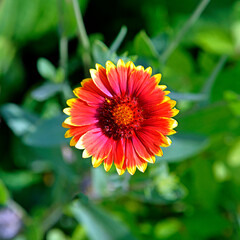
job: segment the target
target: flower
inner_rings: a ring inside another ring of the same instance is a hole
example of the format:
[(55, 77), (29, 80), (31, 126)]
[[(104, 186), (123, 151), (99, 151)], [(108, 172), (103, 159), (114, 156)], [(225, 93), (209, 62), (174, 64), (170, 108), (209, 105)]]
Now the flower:
[(105, 170), (108, 172), (114, 162), (117, 171), (119, 175), (123, 174), (126, 169), (132, 176), (137, 168), (142, 172), (146, 171), (147, 163), (155, 163), (155, 155), (160, 156), (164, 155), (160, 147), (166, 147), (171, 144), (171, 140), (167, 136), (175, 133), (174, 129), (177, 125), (177, 121), (172, 118), (179, 112), (174, 108), (176, 101), (170, 99), (167, 95), (170, 91), (165, 91), (166, 85), (158, 85), (161, 78), (161, 74), (152, 75), (152, 70), (149, 66), (146, 70), (141, 66), (136, 66), (130, 61), (125, 64), (120, 58), (116, 66), (110, 61), (106, 61), (106, 69), (102, 66), (96, 63), (96, 69), (90, 69), (91, 78), (83, 80), (81, 84), (82, 87), (75, 88), (73, 92), (78, 97), (67, 100), (68, 107), (63, 110), (65, 114), (70, 116), (63, 122), (63, 127), (70, 128), (65, 135), (66, 138), (71, 137), (70, 145), (80, 149), (84, 149), (82, 155), (83, 159), (92, 156), (92, 161), (93, 167), (97, 167), (103, 162)]

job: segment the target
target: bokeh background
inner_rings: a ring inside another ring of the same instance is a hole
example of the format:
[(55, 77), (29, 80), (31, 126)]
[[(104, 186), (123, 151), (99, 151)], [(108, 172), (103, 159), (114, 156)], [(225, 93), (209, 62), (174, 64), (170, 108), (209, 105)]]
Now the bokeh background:
[[(123, 0), (119, 1), (75, 0), (0, 0), (0, 7), (0, 189), (0, 239), (29, 240), (141, 240), (145, 239), (186, 240), (240, 240), (240, 36), (240, 1), (236, 0)], [(137, 172), (133, 177), (126, 173), (122, 176), (118, 176), (114, 168), (107, 174), (101, 165), (98, 169), (92, 168), (90, 159), (82, 159), (80, 150), (69, 147), (69, 140), (63, 138), (65, 130), (60, 126), (65, 117), (61, 110), (66, 106), (66, 99), (72, 97), (72, 89), (80, 84), (81, 80), (90, 76), (88, 70), (98, 63), (103, 64), (109, 59), (116, 63), (118, 58), (130, 60), (145, 67), (152, 66), (154, 73), (161, 72), (163, 76), (162, 83), (167, 85), (173, 99), (178, 101), (177, 108), (181, 110), (177, 118), (179, 125), (177, 129), (178, 133), (171, 138), (173, 142), (172, 146), (164, 150), (164, 156), (153, 165), (149, 165), (145, 173)]]

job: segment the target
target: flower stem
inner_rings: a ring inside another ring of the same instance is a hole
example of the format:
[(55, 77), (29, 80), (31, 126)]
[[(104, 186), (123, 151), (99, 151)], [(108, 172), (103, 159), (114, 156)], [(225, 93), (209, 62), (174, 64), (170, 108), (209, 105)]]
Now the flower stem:
[(180, 30), (173, 41), (171, 42), (169, 46), (163, 54), (162, 53), (161, 60), (164, 64), (165, 63), (169, 57), (177, 47), (182, 39), (186, 33), (198, 19), (211, 0), (202, 0), (196, 8), (192, 15), (190, 17), (184, 25)]
[(91, 63), (90, 44), (86, 31), (83, 20), (78, 0), (72, 0), (75, 14), (76, 19), (79, 33), (79, 41), (81, 42), (84, 51), (82, 55), (84, 65), (84, 69), (86, 75), (87, 73)]

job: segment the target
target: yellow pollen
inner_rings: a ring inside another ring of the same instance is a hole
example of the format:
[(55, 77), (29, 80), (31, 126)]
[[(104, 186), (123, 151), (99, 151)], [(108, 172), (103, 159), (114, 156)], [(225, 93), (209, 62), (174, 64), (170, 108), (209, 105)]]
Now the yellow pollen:
[(118, 125), (126, 125), (130, 124), (133, 120), (134, 114), (133, 115), (133, 110), (126, 104), (117, 104), (112, 111), (112, 115), (115, 123)]

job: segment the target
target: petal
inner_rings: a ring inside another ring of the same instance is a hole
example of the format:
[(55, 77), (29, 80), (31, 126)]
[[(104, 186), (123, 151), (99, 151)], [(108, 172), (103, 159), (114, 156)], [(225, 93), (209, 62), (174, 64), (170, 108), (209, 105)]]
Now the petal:
[(79, 135), (82, 135), (86, 133), (86, 132), (91, 130), (96, 127), (93, 125), (86, 125), (84, 126), (71, 126), (69, 130), (65, 133), (65, 138), (67, 138), (77, 135), (81, 134)]
[(117, 63), (117, 69), (119, 80), (120, 89), (123, 96), (126, 92), (128, 81), (128, 72), (129, 70), (124, 63), (122, 59), (119, 59)]
[(115, 93), (116, 95), (120, 95), (121, 91), (120, 90), (120, 83), (118, 75), (118, 72), (116, 67), (111, 61), (107, 61), (106, 64), (106, 71), (107, 77), (111, 87)]
[(104, 159), (104, 168), (107, 173), (111, 168), (113, 161), (113, 156), (112, 151), (111, 151), (107, 158)]
[(126, 167), (129, 173), (132, 175), (135, 173), (136, 169), (136, 166), (140, 171), (144, 172), (147, 166), (147, 163), (140, 157), (139, 157), (134, 149), (133, 143), (131, 139), (127, 139), (126, 142)]
[(128, 91), (129, 95), (133, 95), (137, 93), (138, 90), (141, 86), (144, 83), (145, 79), (149, 77), (149, 74), (146, 72), (145, 72), (143, 67), (141, 66), (137, 66), (131, 74), (129, 78), (128, 85)]
[(132, 137), (133, 144), (134, 148), (138, 155), (146, 161), (152, 163), (156, 162), (155, 161), (155, 154), (151, 152), (149, 148), (146, 147), (136, 135)]
[(88, 153), (86, 149), (84, 149), (82, 155), (83, 158), (87, 158), (91, 157), (91, 154)]
[(70, 146), (75, 146), (78, 141), (82, 135), (86, 133), (86, 132), (91, 130), (95, 128), (95, 126), (93, 125), (87, 125), (83, 126), (78, 126), (80, 127), (71, 126), (69, 130), (65, 133), (65, 138), (73, 137), (72, 138), (70, 141)]
[[(142, 95), (146, 95), (144, 94), (148, 95), (150, 94), (156, 89), (158, 82), (154, 76), (153, 77), (149, 77), (151, 76), (149, 71), (147, 68), (144, 73), (145, 75), (145, 76), (144, 80), (135, 93), (137, 97), (138, 96), (141, 94)], [(160, 74), (159, 74), (160, 76), (162, 75)]]
[(112, 139), (109, 138), (105, 136), (102, 132), (100, 128), (96, 128), (89, 131), (83, 135), (82, 136), (77, 143), (75, 147), (79, 149), (86, 149), (89, 155), (93, 155), (92, 160), (98, 163), (100, 160), (101, 158), (102, 160), (108, 156), (112, 148)]
[(117, 168), (122, 168), (124, 160), (125, 160), (125, 144), (124, 139), (119, 140), (115, 141), (114, 140), (113, 149), (114, 163)]
[(101, 65), (97, 64), (96, 65), (96, 69), (98, 70), (92, 69), (91, 68), (90, 73), (93, 80), (96, 86), (104, 93), (109, 97), (112, 97), (112, 90), (107, 78), (106, 71)]
[[(142, 109), (148, 109), (150, 107), (155, 106), (163, 102), (164, 102), (165, 99), (168, 100), (170, 99), (171, 98), (165, 96), (163, 91), (161, 89), (157, 88), (150, 94), (146, 93), (147, 94), (140, 94), (138, 97), (139, 104), (144, 108)], [(169, 98), (169, 99), (167, 99), (166, 98)]]
[(172, 100), (169, 100), (169, 101), (156, 105), (149, 106), (148, 110), (147, 108), (148, 114), (146, 115), (153, 117), (165, 117), (169, 118), (175, 116), (180, 111), (176, 109), (171, 109), (176, 105), (176, 101)]
[(159, 132), (160, 132), (164, 135), (170, 135), (176, 132), (172, 129), (176, 127), (177, 127), (178, 124), (176, 120), (172, 118), (158, 117), (160, 118), (155, 117), (157, 118), (153, 118), (145, 119), (143, 125), (144, 126), (148, 127), (150, 129), (154, 129)]
[(73, 91), (76, 96), (87, 103), (88, 104), (94, 106), (99, 106), (100, 103), (104, 102), (105, 98), (100, 95), (97, 92), (95, 93), (88, 91), (81, 87), (77, 87), (79, 88), (75, 88)]
[(92, 160), (92, 164), (95, 169), (97, 167), (100, 166), (104, 159), (102, 158), (95, 158), (93, 155)]
[(91, 78), (86, 78), (88, 79), (84, 79), (81, 83), (83, 89), (91, 92), (100, 95), (105, 98), (106, 97), (108, 96), (100, 90), (102, 89), (100, 89), (96, 86), (94, 82)]
[(160, 147), (160, 146), (164, 145), (165, 146), (168, 142), (168, 141), (165, 136), (155, 130), (154, 130), (149, 127), (145, 127), (137, 131), (136, 134), (137, 136), (146, 148), (153, 153), (158, 156), (162, 156), (162, 151)]
[(93, 124), (98, 122), (98, 120), (96, 117), (96, 108), (89, 106), (85, 103), (79, 99), (76, 99), (78, 100), (71, 103), (71, 108), (66, 108), (63, 110), (65, 114), (70, 115), (70, 117), (65, 120), (63, 124), (67, 124), (75, 126), (80, 126)]

